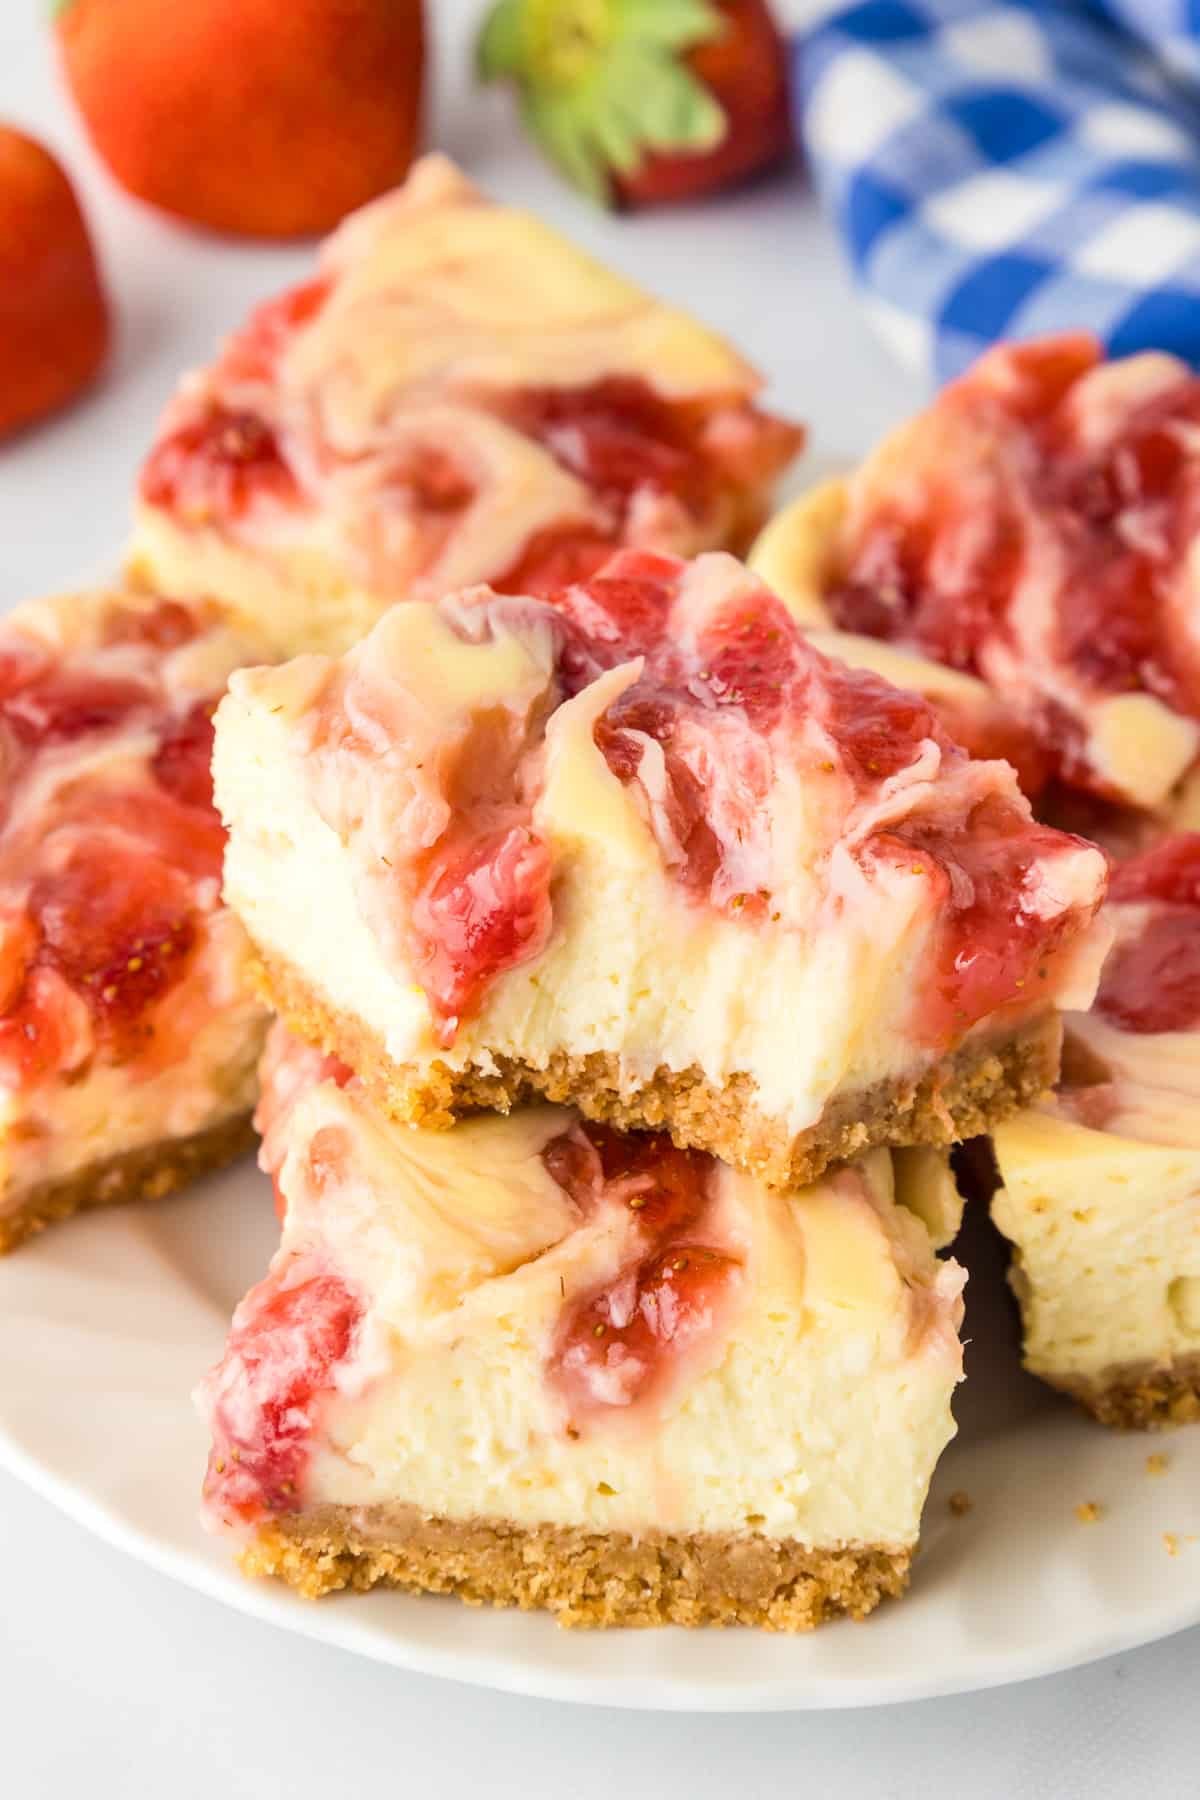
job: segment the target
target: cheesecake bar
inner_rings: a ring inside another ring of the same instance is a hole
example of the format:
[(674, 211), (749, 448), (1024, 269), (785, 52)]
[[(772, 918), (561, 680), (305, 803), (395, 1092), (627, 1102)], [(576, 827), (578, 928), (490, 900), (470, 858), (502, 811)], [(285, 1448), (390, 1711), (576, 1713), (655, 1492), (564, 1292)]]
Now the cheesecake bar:
[(1099, 341), (1082, 334), (1000, 346), (944, 391), (928, 410), (885, 439), (854, 473), (799, 500), (770, 524), (752, 553), (753, 564), (809, 625), (874, 638), (928, 657), (989, 690), (1039, 754), (1039, 781), (1182, 823), (1200, 822), (1200, 667), (1192, 623), (1200, 593), (1196, 573), (1200, 526), (1200, 380), (1173, 355), (1150, 353), (1106, 361)]
[(261, 991), (299, 1033), (340, 1056), (395, 1119), (438, 1127), (479, 1106), (504, 1109), (537, 1094), (621, 1129), (653, 1128), (785, 1187), (876, 1144), (940, 1143), (981, 1130), (1049, 1085), (1057, 1070), (1060, 1009), (1089, 1004), (1103, 941), (1092, 921), (1105, 887), (1105, 858), (1091, 845), (1034, 823), (1008, 764), (968, 759), (920, 698), (821, 655), (778, 601), (732, 557), (714, 552), (690, 562), (626, 550), (594, 577), (543, 600), (477, 590), (394, 608), (343, 660), (314, 656), (236, 676), (218, 714), (214, 767), (218, 805), (230, 831), (224, 891), (254, 940)]
[(997, 1128), (993, 1142), (1002, 1187), (993, 1201), (993, 1217), (1014, 1248), (1012, 1280), (1024, 1314), (1026, 1364), (1035, 1374), (1074, 1395), (1106, 1424), (1147, 1426), (1200, 1418), (1200, 835), (1180, 834), (1114, 870), (1108, 913), (1116, 939), (1091, 1011), (1068, 1019), (1063, 1080), (1054, 1098)]
[(220, 895), (224, 834), (210, 794), (211, 715), (232, 670), (262, 652), (205, 606), (116, 591), (50, 598), (22, 606), (0, 625), (0, 1006), (0, 1250), (81, 1207), (161, 1193), (247, 1149), (266, 1014), (245, 989), (245, 935)]
[(838, 1613), (861, 1616), (905, 1586), (932, 1468), (954, 1430), (949, 1402), (961, 1372), (962, 1269), (934, 1257), (929, 1227), (902, 1200), (915, 1192), (939, 1239), (956, 1229), (958, 1199), (943, 1160), (933, 1151), (902, 1152), (900, 1179), (882, 1151), (801, 1191), (776, 1192), (656, 1133), (623, 1137), (552, 1105), (467, 1120), (450, 1133), (402, 1129), (385, 1121), (349, 1070), (274, 1027), (258, 1115), (283, 1217), (282, 1241), (267, 1276), (238, 1307), (223, 1357), (199, 1395), (213, 1436), (204, 1497), (209, 1522), (239, 1541), (248, 1574), (280, 1576), (309, 1596), (380, 1583), (550, 1611), (566, 1625), (751, 1624), (805, 1630)]
[(621, 544), (687, 554), (711, 547), (744, 548), (766, 514), (770, 484), (802, 444), (803, 432), (757, 408), (758, 376), (721, 338), (588, 258), (536, 218), (488, 200), (440, 155), (420, 162), (404, 186), (349, 219), (322, 249), (315, 279), (265, 305), (228, 341), (213, 367), (183, 380), (143, 469), (129, 568), (163, 593), (213, 592), (286, 650), (345, 649), (393, 602), (486, 581), (500, 589), (533, 593), (589, 573)]

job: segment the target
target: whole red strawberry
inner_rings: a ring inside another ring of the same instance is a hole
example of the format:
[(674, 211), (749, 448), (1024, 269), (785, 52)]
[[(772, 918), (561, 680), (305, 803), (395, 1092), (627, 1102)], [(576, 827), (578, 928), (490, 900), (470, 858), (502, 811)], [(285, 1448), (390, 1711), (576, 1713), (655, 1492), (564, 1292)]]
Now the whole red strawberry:
[(109, 315), (88, 231), (72, 186), (56, 159), (40, 143), (13, 128), (0, 126), (0, 436), (7, 435), (66, 403), (91, 381), (104, 359), (109, 344)]
[(792, 146), (786, 48), (765, 0), (499, 0), (484, 25), (477, 54), (484, 79), (508, 78), (518, 86), (526, 122), (547, 153), (577, 187), (602, 203), (644, 206), (695, 198), (723, 189), (779, 161)]
[(324, 232), (354, 208), (403, 179), (418, 145), (424, 46), (422, 0), (61, 0), (56, 25), (66, 77), (96, 148), (122, 184), (145, 201), (214, 230), (282, 238)]

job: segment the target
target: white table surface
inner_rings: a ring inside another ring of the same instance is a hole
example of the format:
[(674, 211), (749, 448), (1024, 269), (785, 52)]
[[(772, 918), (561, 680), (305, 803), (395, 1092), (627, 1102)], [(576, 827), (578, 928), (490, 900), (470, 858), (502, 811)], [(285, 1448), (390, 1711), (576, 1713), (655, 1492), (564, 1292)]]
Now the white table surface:
[[(0, 1793), (21, 1800), (147, 1795), (308, 1799), (385, 1783), (399, 1793), (589, 1796), (784, 1792), (897, 1797), (924, 1795), (945, 1779), (977, 1800), (1068, 1800), (1143, 1794), (1161, 1800), (1200, 1793), (1200, 1631), (1064, 1676), (1001, 1691), (858, 1714), (708, 1718), (613, 1713), (510, 1698), (402, 1674), (277, 1632), (176, 1587), (97, 1542), (0, 1474), (0, 1566), (4, 1573), (0, 1658)], [(105, 382), (77, 409), (0, 451), (0, 604), (92, 576), (111, 566), (123, 529), (134, 472), (170, 383), (255, 301), (304, 269), (308, 251), (237, 247), (168, 226), (116, 191), (91, 156), (56, 83), (42, 0), (0, 0), (0, 116), (29, 126), (61, 151), (83, 189), (120, 319), (118, 348)], [(431, 137), (503, 196), (529, 203), (611, 261), (730, 333), (768, 372), (778, 398), (813, 425), (813, 471), (848, 460), (919, 398), (871, 337), (846, 286), (832, 242), (796, 176), (704, 210), (617, 221), (594, 215), (556, 182), (518, 138), (506, 99), (469, 90), (465, 42), (479, 0), (437, 0), (437, 97)]]

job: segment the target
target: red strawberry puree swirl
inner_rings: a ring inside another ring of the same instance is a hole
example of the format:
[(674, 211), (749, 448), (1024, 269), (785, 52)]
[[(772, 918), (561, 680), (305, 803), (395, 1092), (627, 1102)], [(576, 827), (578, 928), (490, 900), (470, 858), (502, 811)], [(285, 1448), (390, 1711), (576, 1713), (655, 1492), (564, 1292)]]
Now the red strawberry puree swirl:
[(292, 1257), (280, 1263), (238, 1306), (223, 1360), (205, 1382), (203, 1393), (214, 1441), (203, 1491), (206, 1507), (224, 1522), (251, 1521), (273, 1513), (294, 1510), (301, 1502), (312, 1437), (325, 1403), (334, 1390), (338, 1369), (353, 1356), (363, 1305), (338, 1274), (315, 1258)]
[(621, 1136), (589, 1122), (552, 1141), (542, 1154), (546, 1167), (588, 1218), (605, 1204), (629, 1211), (637, 1223), (638, 1250), (613, 1279), (571, 1301), (561, 1318), (548, 1364), (548, 1378), (564, 1400), (572, 1428), (654, 1400), (722, 1322), (742, 1271), (740, 1261), (712, 1236), (711, 1203), (712, 1158), (676, 1148), (664, 1134)]
[(1110, 911), (1117, 924), (1117, 941), (1104, 966), (1094, 1010), (1109, 1023), (1136, 1034), (1193, 1030), (1200, 1025), (1200, 833), (1170, 836), (1154, 848), (1116, 867), (1110, 882)]
[[(290, 1140), (290, 1120), (294, 1102), (309, 1089), (328, 1079), (341, 1088), (347, 1086), (353, 1078), (351, 1069), (339, 1059), (277, 1027), (269, 1036), (260, 1065), (261, 1092), (253, 1123), (261, 1139), (258, 1156), (259, 1167), (272, 1181), (276, 1214), (281, 1222), (286, 1218), (287, 1202), (280, 1179)], [(324, 1167), (319, 1151), (318, 1162)]]
[(999, 348), (951, 386), (897, 444), (894, 465), (864, 465), (827, 601), (839, 627), (920, 647), (938, 660), (994, 682), (1066, 781), (1105, 792), (1102, 776), (1089, 764), (1077, 699), (1146, 692), (1181, 714), (1200, 719), (1200, 672), (1185, 604), (1188, 557), (1200, 530), (1200, 382), (1183, 364), (1156, 357), (1105, 366), (1100, 342), (1083, 334)]
[(578, 388), (528, 389), (495, 396), (489, 403), (526, 435), (535, 439), (589, 488), (610, 522), (606, 532), (568, 524), (534, 538), (511, 568), (492, 577), (498, 591), (549, 596), (568, 582), (585, 580), (600, 567), (608, 551), (631, 539), (631, 511), (640, 496), (667, 497), (698, 523), (715, 514), (728, 494), (765, 484), (801, 445), (803, 433), (782, 421), (767, 418), (746, 402), (667, 399), (638, 376), (609, 376)]
[[(311, 734), (314, 796), (329, 822), (348, 833), (376, 769), (377, 744), (402, 740), (396, 774), (414, 790), (370, 851), (374, 897), (384, 932), (396, 928), (447, 1046), (501, 974), (536, 959), (555, 931), (552, 858), (536, 827), (546, 717), (605, 672), (628, 669), (629, 679), (594, 722), (594, 742), (647, 819), (672, 882), (687, 905), (712, 908), (743, 930), (779, 927), (805, 933), (851, 904), (848, 885), (884, 901), (887, 888), (919, 878), (934, 927), (912, 1030), (926, 1044), (948, 1045), (997, 1008), (1051, 1003), (1056, 951), (1085, 925), (1098, 902), (1103, 863), (1082, 841), (1035, 824), (1005, 764), (972, 762), (947, 737), (925, 700), (819, 654), (778, 601), (724, 557), (691, 563), (625, 551), (589, 580), (556, 592), (548, 603), (475, 594), (441, 605), (442, 618), (468, 642), (495, 642), (509, 635), (536, 646), (548, 665), (545, 687), (454, 727), (455, 740), (414, 747), (411, 703), (386, 692), (353, 659), (332, 679)], [(815, 838), (791, 860), (779, 850), (794, 817), (796, 777), (811, 791)], [(1084, 870), (1078, 905), (1045, 874), (1058, 865)]]
[(59, 657), (13, 634), (0, 652), (0, 756), (6, 775), (0, 870), (0, 1083), (27, 1090), (59, 1075), (81, 1071), (94, 1056), (150, 1071), (187, 1049), (170, 1032), (159, 1005), (188, 974), (219, 886), (224, 835), (213, 806), (209, 768), (215, 700), (174, 699), (163, 683), (162, 658), (202, 630), (201, 619), (173, 601), (148, 609), (114, 607), (106, 617), (105, 641), (86, 651)]
[(214, 371), (212, 391), (173, 407), (171, 417), (143, 467), (139, 483), (142, 500), (187, 519), (217, 516), (234, 524), (265, 499), (288, 507), (301, 503), (302, 487), (283, 450), (280, 431), (268, 416), (273, 410), (269, 395), (284, 353), (295, 333), (318, 314), (327, 296), (329, 283), (319, 278), (288, 291), (256, 309), (244, 329), (229, 341)]

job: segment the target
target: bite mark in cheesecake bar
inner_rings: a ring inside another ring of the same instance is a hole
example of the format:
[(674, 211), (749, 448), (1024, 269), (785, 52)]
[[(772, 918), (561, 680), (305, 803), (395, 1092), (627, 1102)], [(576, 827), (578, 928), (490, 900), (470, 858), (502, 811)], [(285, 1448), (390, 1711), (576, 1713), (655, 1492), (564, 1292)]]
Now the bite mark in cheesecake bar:
[(767, 528), (752, 558), (808, 622), (929, 656), (960, 678), (950, 703), (972, 703), (971, 683), (982, 683), (1028, 746), (1018, 759), (1031, 795), (1045, 786), (1169, 818), (1180, 826), (1196, 823), (1200, 734), (1200, 668), (1193, 641), (1200, 517), (1200, 380), (1177, 358), (1156, 352), (1106, 361), (1101, 343), (1085, 333), (997, 347), (943, 392), (929, 409), (883, 441), (854, 474), (798, 501)]
[(247, 1573), (279, 1575), (309, 1596), (382, 1582), (492, 1603), (549, 1608), (564, 1625), (752, 1623), (797, 1631), (842, 1612), (858, 1616), (904, 1587), (929, 1477), (953, 1426), (948, 1402), (960, 1374), (961, 1270), (935, 1258), (927, 1219), (939, 1241), (955, 1229), (961, 1206), (942, 1160), (896, 1165), (881, 1152), (807, 1190), (780, 1194), (659, 1134), (618, 1135), (557, 1107), (475, 1118), (447, 1133), (397, 1129), (376, 1111), (358, 1078), (276, 1026), (266, 1056), (258, 1124), (284, 1218), (281, 1245), (265, 1280), (237, 1309), (225, 1354), (200, 1393), (214, 1439), (204, 1491), (209, 1520), (240, 1543)]
[(803, 432), (757, 407), (758, 377), (721, 339), (594, 262), (531, 216), (490, 202), (442, 157), (420, 162), (405, 186), (349, 219), (322, 249), (316, 278), (259, 308), (208, 370), (188, 376), (170, 406), (143, 472), (129, 568), (162, 592), (213, 592), (286, 651), (347, 648), (392, 603), (486, 580), (498, 589), (537, 594), (586, 577), (622, 544), (689, 554), (710, 547), (744, 547), (764, 515), (771, 484), (803, 442)]
[(993, 1217), (1015, 1248), (1012, 1281), (1023, 1310), (1027, 1367), (1076, 1397), (1105, 1424), (1146, 1427), (1200, 1418), (1200, 1084), (1200, 836), (1180, 833), (1115, 869), (1106, 911), (1116, 935), (1091, 1012), (1067, 1018), (1063, 1078), (1054, 1098), (995, 1130), (995, 1153), (1003, 1186), (993, 1200)]
[(712, 1154), (777, 1185), (798, 1185), (814, 1179), (830, 1164), (850, 1159), (879, 1144), (941, 1147), (982, 1134), (996, 1120), (1035, 1102), (1053, 1086), (1059, 1069), (1062, 1028), (1057, 1016), (1045, 1017), (1006, 1044), (967, 1044), (924, 1074), (908, 1081), (888, 1080), (827, 1104), (817, 1125), (798, 1135), (757, 1103), (757, 1083), (743, 1074), (714, 1083), (698, 1065), (681, 1071), (660, 1066), (629, 1095), (620, 1059), (612, 1053), (574, 1057), (555, 1054), (537, 1065), (502, 1055), (489, 1057), (487, 1069), (472, 1065), (460, 1068), (436, 1059), (418, 1069), (389, 1058), (380, 1034), (364, 1029), (360, 1019), (328, 1009), (293, 967), (255, 955), (249, 963), (249, 978), (256, 992), (300, 1037), (348, 1060), (376, 1104), (396, 1121), (429, 1129), (449, 1129), (457, 1119), (485, 1109), (505, 1113), (536, 1099), (577, 1106), (590, 1118), (620, 1130), (665, 1130), (683, 1145), (702, 1145)]
[(212, 716), (229, 673), (256, 651), (205, 605), (102, 590), (32, 603), (6, 618), (0, 633), (0, 758), (5, 776), (0, 813), (0, 1250), (76, 1210), (127, 1198), (160, 1194), (246, 1148), (266, 1017), (245, 986), (245, 935), (219, 896), (224, 835), (211, 795)]
[(1034, 823), (1008, 766), (971, 760), (949, 741), (926, 702), (817, 652), (783, 606), (731, 558), (714, 555), (690, 563), (626, 551), (594, 577), (543, 600), (478, 591), (397, 608), (340, 663), (317, 657), (237, 677), (219, 715), (215, 764), (219, 802), (231, 832), (225, 891), (254, 938), (262, 991), (298, 1028), (350, 1063), (393, 1117), (439, 1126), (473, 1105), (506, 1107), (537, 1091), (622, 1127), (652, 1126), (784, 1185), (815, 1176), (828, 1161), (883, 1142), (948, 1142), (1028, 1100), (1054, 1073), (1059, 1008), (1091, 997), (1100, 944), (1091, 925), (1106, 879), (1100, 851)]

